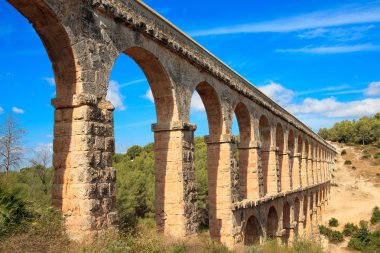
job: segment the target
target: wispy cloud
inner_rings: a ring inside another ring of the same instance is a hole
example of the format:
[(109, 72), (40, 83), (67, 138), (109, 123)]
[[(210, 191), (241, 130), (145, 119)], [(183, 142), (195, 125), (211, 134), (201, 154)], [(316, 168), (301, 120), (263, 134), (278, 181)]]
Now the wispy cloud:
[(364, 91), (366, 95), (371, 96), (380, 96), (380, 82), (373, 82), (369, 84), (368, 88)]
[(354, 52), (373, 51), (380, 51), (380, 45), (364, 44), (360, 44), (362, 45), (353, 45), (331, 46), (311, 47), (307, 47), (295, 49), (279, 49), (275, 50), (275, 52), (282, 53), (295, 53), (316, 54), (331, 54), (350, 53)]
[(23, 114), (26, 112), (22, 109), (18, 108), (14, 106), (13, 105), (12, 110), (13, 112), (17, 114)]
[(3, 108), (0, 106), (0, 114), (3, 114), (4, 112)]
[(118, 83), (118, 82), (111, 80), (109, 84), (107, 95), (106, 97), (108, 101), (110, 101), (115, 107), (116, 108), (122, 111), (125, 110), (124, 100), (124, 96), (121, 95), (120, 91), (120, 87)]
[(141, 79), (136, 80), (121, 84), (118, 86), (121, 88), (135, 84), (140, 83), (147, 82), (147, 79), (145, 78)]
[(195, 37), (215, 35), (219, 35), (243, 33), (260, 33), (267, 32), (282, 33), (299, 31), (319, 28), (340, 26), (345, 25), (350, 25), (380, 22), (380, 7), (375, 4), (370, 4), (366, 5), (357, 5), (343, 6), (340, 8), (318, 11), (285, 18), (262, 22), (219, 27), (208, 29), (192, 31), (190, 35)]
[(145, 92), (145, 96), (144, 94), (143, 97), (149, 100), (153, 103), (154, 103), (154, 98), (152, 92), (151, 88), (150, 90), (149, 88), (146, 93)]
[(55, 78), (53, 77), (44, 77), (43, 79), (51, 86), (55, 86), (56, 82), (55, 84)]
[(319, 93), (329, 91), (336, 91), (350, 88), (350, 86), (346, 85), (338, 85), (340, 86), (325, 87), (327, 88), (313, 89), (304, 91), (296, 92), (297, 95), (307, 95)]
[(306, 39), (325, 38), (329, 40), (344, 42), (345, 41), (352, 41), (357, 40), (362, 38), (366, 32), (376, 27), (373, 25), (367, 25), (365, 26), (342, 27), (324, 28), (318, 28), (305, 31), (299, 34), (298, 37), (301, 38)]

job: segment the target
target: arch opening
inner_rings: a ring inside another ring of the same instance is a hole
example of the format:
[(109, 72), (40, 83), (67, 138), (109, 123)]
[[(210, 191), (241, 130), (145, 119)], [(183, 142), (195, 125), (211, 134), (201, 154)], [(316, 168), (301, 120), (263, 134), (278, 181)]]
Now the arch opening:
[(259, 135), (261, 143), (261, 162), (262, 166), (263, 182), (263, 191), (264, 197), (268, 192), (268, 186), (269, 174), (268, 176), (269, 170), (269, 156), (271, 141), (271, 132), (269, 122), (267, 118), (264, 115), (260, 117), (259, 124)]
[(256, 187), (249, 186), (248, 184), (255, 184), (255, 179), (251, 182), (250, 180), (252, 179), (249, 174), (250, 158), (250, 150), (246, 148), (248, 147), (251, 141), (251, 124), (250, 115), (248, 109), (245, 104), (240, 102), (236, 106), (234, 112), (234, 118), (233, 122), (232, 131), (234, 131), (234, 127), (235, 117), (236, 117), (238, 128), (238, 138), (237, 149), (235, 155), (235, 159), (237, 162), (238, 171), (239, 175), (240, 191), (240, 198), (247, 198), (248, 194), (252, 197), (250, 192), (252, 189), (258, 191), (258, 181)]
[(275, 207), (272, 206), (269, 210), (267, 218), (267, 222), (266, 226), (267, 230), (267, 238), (274, 238), (277, 236), (278, 226), (278, 215), (276, 210)]
[(260, 243), (260, 242), (262, 238), (263, 234), (261, 226), (258, 220), (255, 216), (252, 215), (248, 220), (246, 226), (244, 241), (245, 246), (246, 245), (250, 245)]
[(222, 112), (218, 94), (212, 85), (206, 82), (201, 82), (196, 87), (191, 100), (190, 117), (192, 123), (207, 121), (208, 129), (198, 128), (194, 134), (199, 136), (195, 138), (195, 158), (194, 162), (195, 166), (196, 184), (198, 199), (198, 213), (200, 230), (210, 228), (210, 233), (213, 237), (218, 237), (218, 231), (211, 229), (216, 224), (217, 220), (215, 216), (217, 211), (217, 192), (219, 171), (218, 171), (220, 151), (217, 146), (208, 144), (219, 140), (223, 130), (222, 119)]
[(291, 231), (291, 223), (290, 206), (289, 204), (286, 200), (283, 207), (283, 229), (285, 229), (285, 233), (282, 238), (285, 243), (287, 243), (289, 239)]

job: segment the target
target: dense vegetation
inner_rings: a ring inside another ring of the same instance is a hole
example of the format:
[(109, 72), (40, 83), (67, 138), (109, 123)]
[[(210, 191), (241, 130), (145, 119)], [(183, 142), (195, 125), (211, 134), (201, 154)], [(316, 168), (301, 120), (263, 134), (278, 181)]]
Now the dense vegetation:
[(363, 117), (358, 120), (346, 120), (336, 123), (331, 129), (325, 128), (321, 128), (318, 133), (321, 137), (327, 140), (343, 143), (360, 144), (380, 144), (380, 113), (378, 113), (372, 117)]
[[(132, 229), (136, 225), (139, 218), (154, 218), (155, 210), (155, 206), (154, 202), (155, 196), (154, 156), (153, 148), (153, 144), (149, 144), (143, 147), (132, 146), (126, 154), (118, 154), (114, 156), (114, 161), (113, 165), (117, 171), (117, 178), (118, 190), (117, 197), (118, 211), (120, 218), (122, 228), (128, 230)], [(198, 216), (201, 228), (208, 228), (208, 201), (207, 166), (207, 156), (206, 145), (202, 137), (195, 137), (195, 166), (198, 197)]]

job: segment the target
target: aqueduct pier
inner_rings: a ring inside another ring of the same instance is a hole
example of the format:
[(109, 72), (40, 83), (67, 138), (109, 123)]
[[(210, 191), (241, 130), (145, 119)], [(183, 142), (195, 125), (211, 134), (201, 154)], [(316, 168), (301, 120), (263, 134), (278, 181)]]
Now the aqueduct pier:
[[(112, 164), (112, 157), (114, 153), (113, 106), (106, 98), (110, 75), (114, 63), (118, 56), (123, 53), (131, 57), (145, 73), (151, 87), (156, 107), (157, 123), (152, 126), (155, 142), (156, 198), (156, 219), (158, 229), (167, 235), (180, 238), (197, 233), (198, 224), (196, 213), (197, 209), (194, 168), (194, 132), (196, 127), (189, 122), (190, 101), (194, 92), (198, 92), (205, 106), (209, 127), (209, 135), (206, 139), (207, 145), (209, 197), (209, 223), (211, 236), (230, 247), (239, 242), (251, 243), (267, 237), (281, 237), (284, 241), (299, 235), (312, 235), (328, 200), (330, 185), (330, 176), (334, 165), (335, 149), (297, 119), (169, 22), (141, 2), (133, 0), (6, 0), (30, 21), (39, 35), (52, 62), (56, 83), (56, 98), (51, 101), (55, 108), (54, 127), (54, 150), (53, 163), (55, 170), (53, 189), (53, 205), (63, 211), (67, 231), (71, 238), (78, 240), (93, 239), (104, 234), (105, 230), (117, 226), (116, 199), (116, 174)], [(239, 141), (232, 137), (231, 130), (233, 114), (237, 117), (240, 135)], [(238, 148), (239, 164), (234, 158)]]

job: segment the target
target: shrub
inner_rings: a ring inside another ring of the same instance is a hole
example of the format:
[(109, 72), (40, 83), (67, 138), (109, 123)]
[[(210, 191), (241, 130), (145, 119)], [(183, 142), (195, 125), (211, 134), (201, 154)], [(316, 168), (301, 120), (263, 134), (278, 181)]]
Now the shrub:
[(4, 236), (15, 230), (19, 226), (32, 217), (31, 213), (27, 209), (25, 203), (14, 194), (7, 192), (0, 187), (0, 236)]
[(341, 155), (346, 155), (347, 153), (347, 152), (344, 148), (341, 152)]
[(334, 187), (338, 187), (338, 184), (336, 183), (331, 183), (331, 186)]
[(346, 160), (344, 163), (344, 165), (352, 165), (352, 162), (350, 160)]
[(352, 166), (352, 170), (356, 170), (357, 169), (356, 166)]
[(372, 233), (368, 230), (368, 226), (366, 222), (362, 221), (361, 221), (360, 225), (360, 229), (354, 234), (348, 244), (348, 248), (366, 252), (379, 252), (380, 250), (380, 231), (379, 231)]
[(334, 243), (339, 243), (344, 241), (344, 238), (342, 233), (338, 231), (332, 231), (328, 237), (329, 241), (329, 242)]
[(359, 228), (355, 224), (351, 223), (346, 223), (343, 230), (342, 234), (347, 237), (347, 236), (351, 236), (356, 232), (357, 232)]
[(379, 207), (376, 206), (373, 210), (372, 216), (370, 222), (371, 220), (371, 224), (376, 224), (379, 220), (380, 222), (380, 211)]
[(380, 159), (380, 153), (376, 153), (374, 156), (375, 159)]
[(337, 227), (339, 224), (338, 220), (335, 218), (331, 218), (329, 221), (329, 226), (332, 227)]
[(334, 243), (339, 243), (343, 241), (344, 239), (343, 235), (342, 233), (338, 231), (332, 230), (329, 228), (322, 225), (318, 227), (321, 234), (327, 236), (329, 242)]

